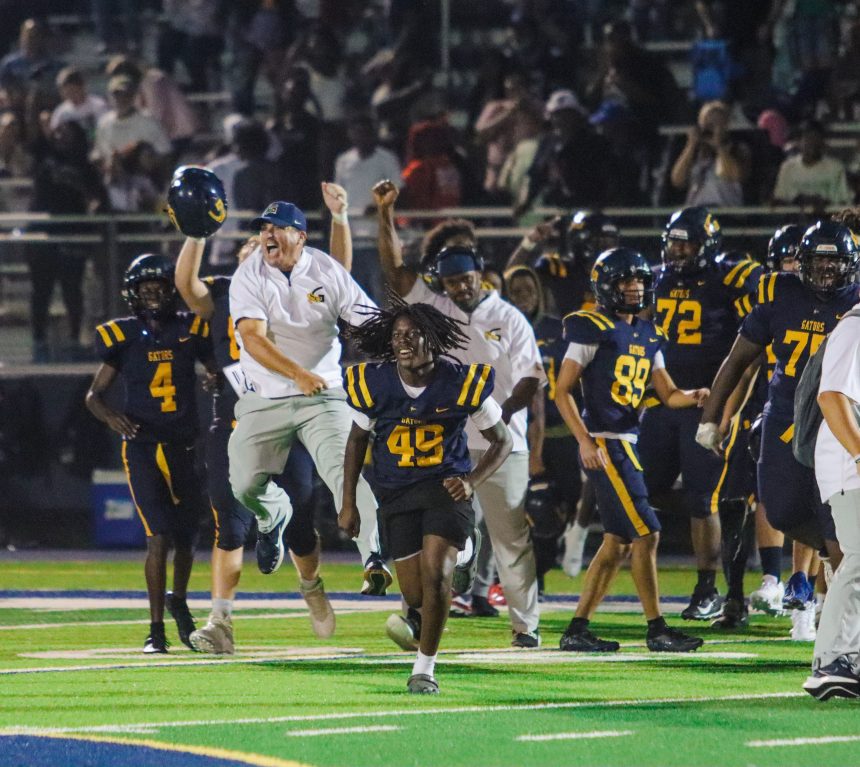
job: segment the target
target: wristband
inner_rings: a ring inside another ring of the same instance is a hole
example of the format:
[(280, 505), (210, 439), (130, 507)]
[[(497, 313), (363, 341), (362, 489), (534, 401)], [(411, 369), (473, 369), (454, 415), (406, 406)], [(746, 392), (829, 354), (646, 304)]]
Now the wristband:
[(348, 222), (348, 214), (346, 208), (345, 208), (342, 213), (332, 213), (332, 220), (338, 224), (344, 226), (346, 226)]
[(520, 246), (524, 251), (531, 252), (537, 247), (538, 243), (529, 238), (527, 234), (521, 241)]

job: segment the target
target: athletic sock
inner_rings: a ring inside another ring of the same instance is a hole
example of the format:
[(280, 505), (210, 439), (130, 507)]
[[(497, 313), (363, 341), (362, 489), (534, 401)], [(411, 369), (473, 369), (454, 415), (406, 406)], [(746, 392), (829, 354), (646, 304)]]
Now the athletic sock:
[(437, 655), (428, 656), (418, 651), (417, 656), (412, 669), (412, 675), (423, 674), (433, 678)]
[(232, 599), (217, 598), (212, 600), (212, 614), (222, 618), (228, 618), (232, 617), (233, 601)]
[(566, 633), (576, 634), (584, 632), (587, 628), (590, 622), (589, 619), (577, 617), (572, 618), (566, 631)]
[(781, 575), (782, 547), (772, 546), (774, 547), (760, 547), (759, 551), (761, 563), (761, 567), (763, 575), (771, 575), (779, 582)]
[(716, 570), (698, 570), (698, 580), (696, 588), (696, 591), (709, 594), (715, 591)]
[(648, 634), (652, 635), (660, 633), (668, 627), (663, 616), (662, 615), (647, 621), (648, 630)]

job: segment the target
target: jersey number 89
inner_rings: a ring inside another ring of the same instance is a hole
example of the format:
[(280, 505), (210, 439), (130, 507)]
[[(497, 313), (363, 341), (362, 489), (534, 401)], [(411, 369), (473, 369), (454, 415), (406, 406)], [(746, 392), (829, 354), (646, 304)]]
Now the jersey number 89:
[(630, 355), (621, 355), (617, 360), (614, 372), (616, 378), (611, 387), (611, 395), (613, 400), (623, 406), (637, 407), (643, 398), (652, 362), (646, 358), (636, 358)]

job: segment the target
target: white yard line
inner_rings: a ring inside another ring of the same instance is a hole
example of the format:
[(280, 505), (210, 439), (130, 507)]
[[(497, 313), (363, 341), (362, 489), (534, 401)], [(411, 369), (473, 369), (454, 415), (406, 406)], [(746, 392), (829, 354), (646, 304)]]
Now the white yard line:
[(715, 696), (556, 702), (507, 705), (448, 707), (420, 709), (385, 709), (374, 711), (337, 712), (327, 714), (291, 715), (276, 717), (258, 717), (231, 719), (215, 719), (151, 722), (145, 722), (123, 725), (97, 725), (82, 727), (51, 728), (41, 727), (14, 727), (0, 728), (0, 734), (93, 733), (122, 733), (138, 731), (142, 729), (154, 730), (184, 727), (208, 727), (295, 722), (315, 722), (360, 719), (453, 714), (582, 709), (588, 708), (653, 706), (783, 699), (806, 697), (804, 692), (787, 691), (768, 693)]
[(334, 728), (314, 729), (286, 731), (285, 735), (289, 737), (307, 737), (337, 735), (352, 734), (364, 734), (370, 732), (392, 732), (401, 730), (401, 727), (392, 725), (379, 725), (375, 726), (365, 726)]
[(788, 746), (817, 745), (837, 743), (857, 742), (860, 741), (860, 735), (852, 735), (850, 736), (832, 736), (812, 737), (788, 739), (758, 740), (748, 741), (745, 745), (749, 747), (771, 747)]
[(515, 737), (517, 741), (526, 742), (540, 742), (562, 740), (573, 740), (620, 737), (633, 735), (635, 731), (629, 730), (622, 730), (620, 731), (603, 731), (581, 732), (568, 732), (537, 735), (523, 735)]

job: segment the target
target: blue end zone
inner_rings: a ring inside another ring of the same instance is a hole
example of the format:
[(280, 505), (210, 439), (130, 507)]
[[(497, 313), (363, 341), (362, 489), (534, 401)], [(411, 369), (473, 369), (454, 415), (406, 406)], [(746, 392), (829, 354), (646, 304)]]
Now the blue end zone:
[(249, 762), (220, 757), (208, 756), (179, 751), (171, 751), (132, 743), (126, 744), (54, 737), (41, 737), (29, 735), (0, 736), (0, 762), (7, 767), (58, 767), (62, 765), (73, 765), (77, 767), (151, 767), (156, 764), (160, 767), (247, 767)]

